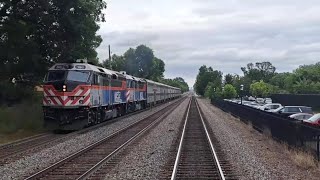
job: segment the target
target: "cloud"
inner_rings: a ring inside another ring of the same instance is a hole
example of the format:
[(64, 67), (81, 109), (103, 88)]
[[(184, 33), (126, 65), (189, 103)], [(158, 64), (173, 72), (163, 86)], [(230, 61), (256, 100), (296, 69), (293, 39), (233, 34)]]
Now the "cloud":
[(166, 67), (165, 75), (171, 78), (179, 76), (185, 78), (191, 87), (194, 83), (199, 67), (204, 64), (224, 72), (241, 74), (240, 68), (250, 62), (263, 61), (270, 61), (276, 66), (278, 71), (291, 71), (300, 65), (318, 62), (320, 43), (320, 2), (316, 0), (303, 1), (297, 0), (283, 0), (279, 1), (273, 0), (266, 1), (262, 0), (229, 0), (225, 1), (215, 0), (178, 0), (174, 1), (164, 0), (160, 1), (150, 0), (139, 0), (135, 1), (123, 0), (121, 1), (109, 1), (109, 8), (106, 12), (108, 18), (106, 23), (101, 24), (100, 34), (104, 41), (98, 49), (99, 58), (104, 59), (108, 58), (107, 45), (111, 44), (113, 54), (122, 54), (129, 48), (144, 44), (152, 48), (156, 56), (164, 60)]

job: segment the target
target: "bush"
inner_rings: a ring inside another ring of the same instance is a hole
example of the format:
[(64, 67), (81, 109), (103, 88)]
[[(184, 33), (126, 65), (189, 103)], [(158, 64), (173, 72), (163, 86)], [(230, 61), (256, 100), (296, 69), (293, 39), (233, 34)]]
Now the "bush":
[(236, 89), (230, 84), (226, 84), (224, 87), (224, 88), (222, 92), (223, 98), (230, 99), (236, 97), (237, 95)]
[(16, 105), (12, 107), (0, 107), (0, 133), (6, 134), (9, 133), (13, 133), (21, 129), (29, 131), (41, 131), (43, 126), (43, 120), (42, 107), (40, 99), (38, 98), (39, 99), (35, 99), (28, 101), (26, 101), (18, 105)]
[(24, 100), (29, 100), (33, 98), (34, 94), (33, 86), (29, 86), (22, 84), (14, 84), (9, 82), (3, 81), (5, 82), (0, 82), (0, 90), (1, 88), (0, 95), (0, 105), (7, 105), (11, 106), (11, 105), (20, 103)]

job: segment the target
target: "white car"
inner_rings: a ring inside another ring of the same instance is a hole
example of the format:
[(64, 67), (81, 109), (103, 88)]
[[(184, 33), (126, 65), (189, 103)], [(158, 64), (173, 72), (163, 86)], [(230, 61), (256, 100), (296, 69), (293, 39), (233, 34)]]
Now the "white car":
[(264, 104), (264, 99), (262, 98), (256, 98), (256, 102), (259, 104)]
[(272, 99), (270, 98), (265, 98), (264, 103), (269, 104), (273, 103), (272, 102)]
[(266, 104), (262, 106), (261, 105), (259, 109), (261, 110), (268, 111), (269, 111), (277, 109), (284, 106), (280, 105), (282, 104), (276, 103), (268, 103), (270, 104)]

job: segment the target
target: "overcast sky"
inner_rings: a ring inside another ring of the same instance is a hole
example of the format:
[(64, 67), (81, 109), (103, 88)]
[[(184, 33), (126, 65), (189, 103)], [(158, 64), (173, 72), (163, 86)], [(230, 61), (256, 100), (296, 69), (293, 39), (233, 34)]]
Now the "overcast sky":
[(241, 74), (240, 68), (250, 62), (269, 61), (275, 65), (278, 72), (291, 71), (300, 65), (316, 63), (320, 54), (320, 0), (195, 0), (107, 0), (108, 8), (106, 12), (107, 22), (101, 24), (100, 34), (104, 40), (98, 50), (100, 60), (108, 59), (108, 44), (111, 44), (112, 52), (119, 55), (123, 54), (128, 48), (144, 44), (152, 48), (155, 55), (163, 60), (166, 65), (165, 78), (183, 77), (188, 82), (189, 86), (193, 86), (199, 67), (204, 64), (220, 70), (224, 73), (234, 73)]

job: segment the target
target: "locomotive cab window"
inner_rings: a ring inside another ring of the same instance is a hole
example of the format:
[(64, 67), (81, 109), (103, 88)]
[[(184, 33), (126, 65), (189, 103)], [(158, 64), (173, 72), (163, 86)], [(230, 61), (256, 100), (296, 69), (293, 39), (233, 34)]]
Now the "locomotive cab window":
[(85, 82), (87, 82), (89, 78), (90, 74), (90, 72), (88, 71), (68, 71), (67, 80), (70, 81)]
[(50, 71), (47, 76), (46, 81), (50, 82), (51, 81), (60, 81), (64, 80), (66, 75), (66, 71)]

